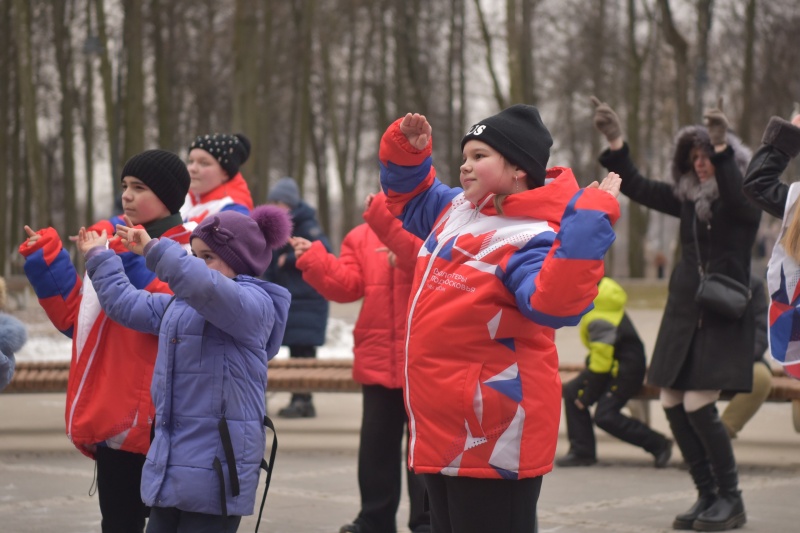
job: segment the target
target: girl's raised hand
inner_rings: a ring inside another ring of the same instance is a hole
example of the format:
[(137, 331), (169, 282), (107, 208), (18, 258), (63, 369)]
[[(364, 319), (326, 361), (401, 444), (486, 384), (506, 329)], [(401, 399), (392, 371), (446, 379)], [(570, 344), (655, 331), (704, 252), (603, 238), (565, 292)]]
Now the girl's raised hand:
[(291, 237), (289, 240), (290, 245), (293, 247), (296, 259), (298, 259), (312, 246), (312, 242), (304, 238), (300, 237)]
[(618, 198), (621, 184), (621, 178), (617, 173), (611, 172), (599, 184), (596, 180), (586, 187), (589, 188), (597, 188), (610, 194), (615, 198)]
[(79, 250), (85, 256), (91, 248), (100, 247), (105, 247), (108, 242), (108, 238), (106, 230), (104, 230), (99, 234), (95, 231), (87, 231), (85, 227), (81, 227), (78, 234), (76, 242)]
[(24, 229), (28, 237), (25, 244), (28, 247), (34, 246), (41, 236), (31, 228), (28, 225), (24, 225)]
[(399, 127), (401, 131), (406, 137), (411, 145), (418, 150), (424, 149), (427, 145), (431, 137), (432, 128), (425, 116), (417, 113), (412, 114), (408, 113), (402, 120)]

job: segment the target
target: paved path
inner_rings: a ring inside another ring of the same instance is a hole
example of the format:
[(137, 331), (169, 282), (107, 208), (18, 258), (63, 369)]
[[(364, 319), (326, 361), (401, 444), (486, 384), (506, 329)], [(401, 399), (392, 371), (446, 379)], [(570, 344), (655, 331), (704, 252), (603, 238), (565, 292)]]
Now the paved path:
[[(93, 463), (74, 450), (63, 434), (64, 394), (0, 394), (0, 533), (78, 533), (99, 531), (99, 513), (96, 495), (89, 495), (93, 479)], [(654, 470), (650, 455), (598, 432), (598, 465), (588, 468), (556, 469), (545, 477), (539, 508), (540, 532), (581, 533), (627, 532), (634, 533), (669, 532), (672, 517), (693, 503), (694, 494), (688, 474), (681, 466), (677, 449), (668, 469)], [(261, 531), (276, 533), (334, 533), (357, 514), (359, 503), (356, 476), (356, 457), (361, 409), (360, 394), (317, 394), (315, 400), (319, 417), (309, 420), (276, 420), (281, 444)], [(797, 496), (800, 492), (800, 435), (792, 429), (790, 404), (766, 404), (734, 442), (749, 522), (742, 531), (772, 533), (800, 532)], [(651, 350), (661, 312), (635, 309), (632, 314), (641, 335)], [(578, 363), (584, 354), (574, 330), (557, 334), (562, 360)], [(268, 408), (272, 417), (289, 399), (285, 393), (269, 394)], [(652, 426), (659, 431), (668, 431), (661, 409), (651, 408)], [(399, 531), (406, 532), (407, 504), (404, 500), (398, 515)], [(255, 517), (246, 517), (239, 531), (253, 531)], [(558, 455), (565, 453), (567, 445), (562, 424)]]

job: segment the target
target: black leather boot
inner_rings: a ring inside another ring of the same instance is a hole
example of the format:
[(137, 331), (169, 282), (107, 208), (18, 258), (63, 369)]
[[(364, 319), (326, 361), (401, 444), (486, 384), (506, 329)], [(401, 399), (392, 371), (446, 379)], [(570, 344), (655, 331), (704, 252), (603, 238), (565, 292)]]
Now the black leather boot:
[(693, 524), (693, 529), (700, 531), (724, 531), (737, 528), (746, 523), (746, 516), (741, 494), (738, 488), (738, 472), (729, 435), (719, 417), (716, 405), (712, 403), (694, 412), (687, 413), (689, 420), (705, 447), (718, 487), (718, 498), (708, 509), (698, 515)]
[(698, 498), (688, 510), (676, 516), (673, 522), (673, 529), (684, 530), (692, 530), (695, 521), (701, 513), (710, 508), (717, 500), (716, 485), (703, 443), (695, 432), (684, 409), (683, 404), (664, 409), (674, 437), (684, 459), (689, 466), (689, 472), (698, 490)]

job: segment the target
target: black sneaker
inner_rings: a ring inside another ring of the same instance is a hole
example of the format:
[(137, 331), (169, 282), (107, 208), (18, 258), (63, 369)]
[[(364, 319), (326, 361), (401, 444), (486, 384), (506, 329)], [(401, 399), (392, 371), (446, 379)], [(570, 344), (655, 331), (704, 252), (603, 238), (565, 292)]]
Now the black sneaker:
[(278, 416), (282, 418), (312, 418), (316, 416), (316, 412), (312, 401), (308, 400), (294, 400), (286, 407), (279, 410)]
[(362, 531), (361, 530), (360, 526), (356, 523), (350, 523), (343, 526), (339, 529), (339, 533), (359, 533)]
[(580, 456), (571, 452), (563, 457), (556, 460), (555, 464), (560, 467), (567, 467), (590, 466), (598, 463), (595, 457)]

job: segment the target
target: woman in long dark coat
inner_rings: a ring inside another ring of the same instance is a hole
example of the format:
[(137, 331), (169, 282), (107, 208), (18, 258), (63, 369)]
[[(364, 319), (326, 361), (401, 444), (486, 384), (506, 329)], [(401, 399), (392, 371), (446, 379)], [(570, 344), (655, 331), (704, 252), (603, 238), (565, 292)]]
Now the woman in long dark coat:
[(730, 438), (719, 418), (715, 403), (721, 390), (749, 391), (752, 385), (752, 353), (754, 342), (754, 316), (750, 308), (738, 319), (726, 318), (697, 304), (694, 299), (700, 282), (700, 262), (704, 271), (725, 274), (748, 287), (750, 272), (751, 251), (760, 221), (760, 211), (749, 203), (742, 192), (743, 175), (752, 153), (727, 128), (727, 120), (719, 108), (706, 111), (707, 126), (687, 126), (676, 135), (672, 167), (672, 183), (653, 181), (641, 175), (632, 161), (623, 139), (618, 117), (610, 107), (593, 98), (596, 107), (594, 121), (596, 128), (607, 137), (610, 147), (599, 158), (601, 165), (622, 177), (621, 192), (637, 203), (680, 219), (681, 255), (670, 278), (667, 302), (648, 373), (649, 383), (661, 387), (661, 402), (674, 435), (699, 493), (699, 498), (687, 512), (676, 515), (673, 528), (707, 531), (721, 531), (741, 526), (746, 520)]

